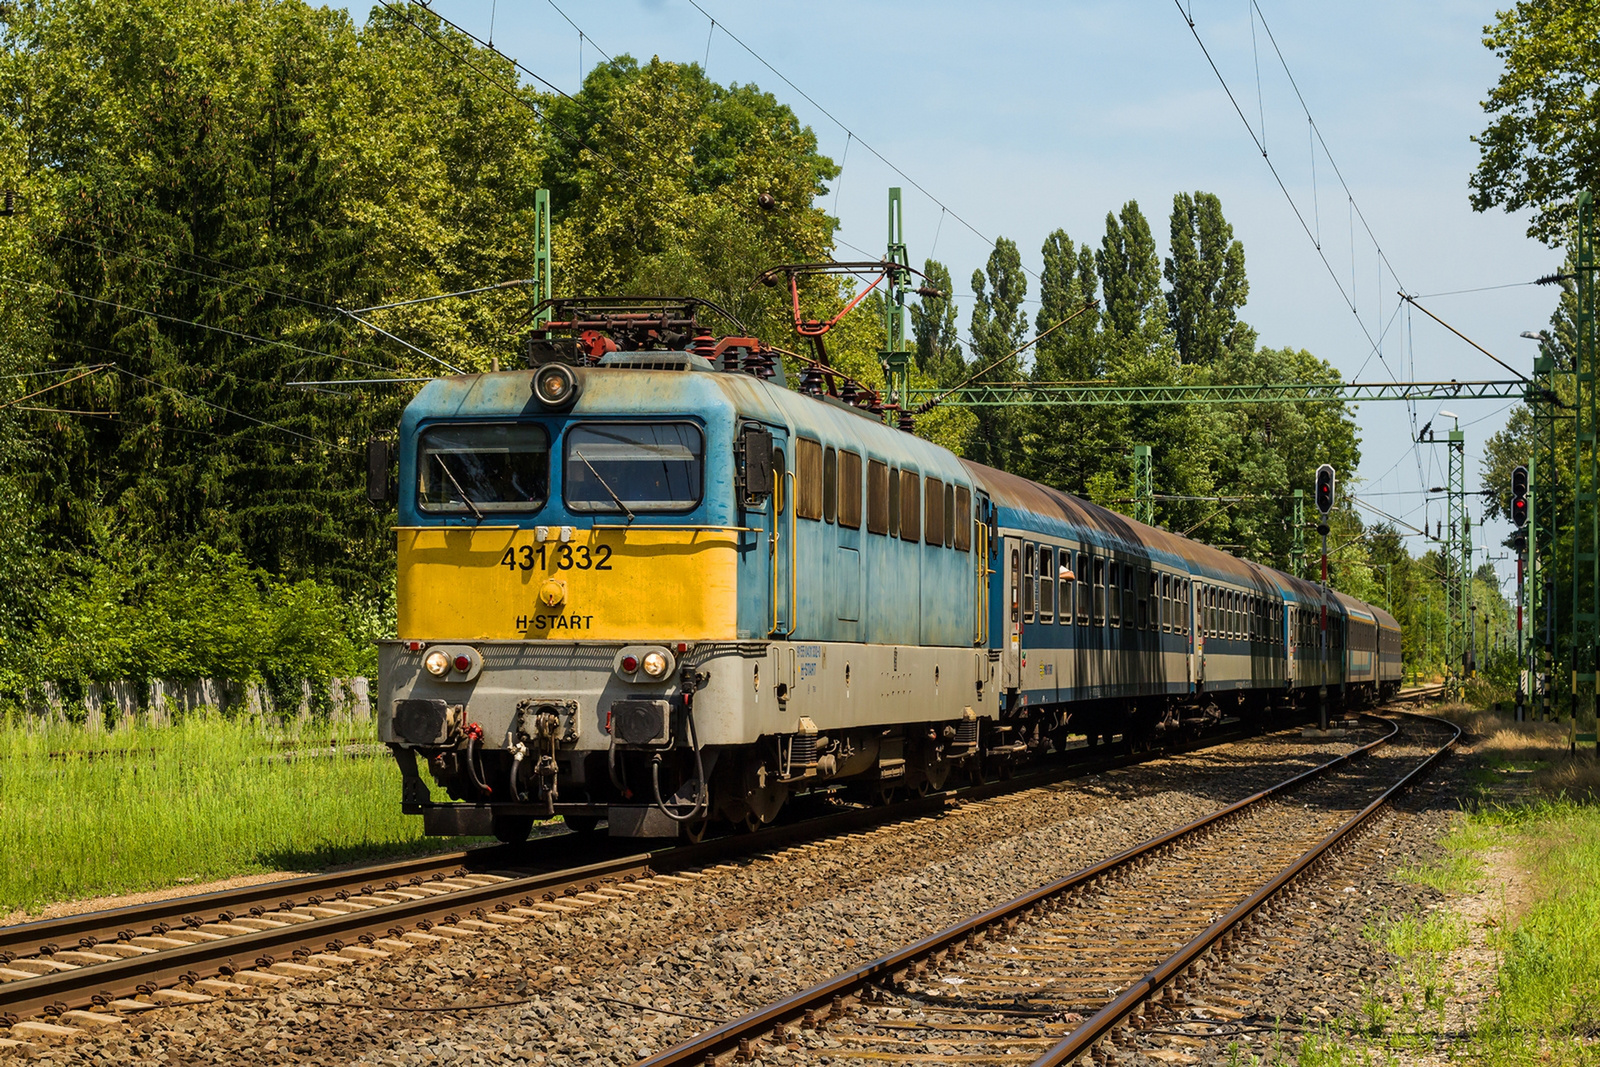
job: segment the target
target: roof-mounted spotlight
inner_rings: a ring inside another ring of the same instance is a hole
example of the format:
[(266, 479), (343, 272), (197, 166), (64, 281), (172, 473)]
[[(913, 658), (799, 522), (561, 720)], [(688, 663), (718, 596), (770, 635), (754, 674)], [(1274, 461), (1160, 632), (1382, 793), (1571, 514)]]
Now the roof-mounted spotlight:
[(580, 382), (575, 370), (566, 364), (550, 363), (536, 368), (532, 386), (535, 397), (545, 408), (555, 411), (566, 411), (572, 407), (580, 393)]

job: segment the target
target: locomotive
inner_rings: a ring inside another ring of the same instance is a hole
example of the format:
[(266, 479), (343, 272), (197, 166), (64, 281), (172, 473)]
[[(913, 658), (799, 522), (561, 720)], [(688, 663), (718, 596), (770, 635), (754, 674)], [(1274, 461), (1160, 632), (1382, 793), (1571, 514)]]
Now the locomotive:
[[(397, 445), (398, 638), (380, 643), (379, 732), (401, 767), (403, 810), (422, 816), (426, 833), (525, 838), (535, 820), (560, 815), (570, 828), (620, 836), (697, 838), (713, 826), (761, 827), (796, 794), (839, 787), (868, 802), (999, 772), (1076, 734), (1146, 746), (1229, 715), (1260, 716), (1317, 698), (1352, 707), (1399, 690), (1400, 628), (1383, 610), (1005, 472), (976, 464), (886, 422), (873, 392), (827, 389), (813, 365), (793, 390), (783, 354), (748, 336), (714, 336), (698, 324), (699, 302), (569, 300), (528, 344), (528, 368), (434, 379), (404, 409)], [(370, 493), (382, 498), (390, 464), (381, 449), (369, 459)]]

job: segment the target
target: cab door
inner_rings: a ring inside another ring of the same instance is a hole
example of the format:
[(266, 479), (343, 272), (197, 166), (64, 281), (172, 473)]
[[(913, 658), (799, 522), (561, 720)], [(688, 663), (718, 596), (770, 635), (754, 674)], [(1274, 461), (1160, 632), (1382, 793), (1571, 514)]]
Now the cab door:
[(772, 459), (774, 491), (771, 496), (768, 512), (769, 533), (768, 550), (770, 585), (769, 612), (770, 636), (781, 639), (791, 636), (796, 628), (796, 578), (798, 525), (795, 509), (796, 481), (793, 458), (784, 429), (773, 429)]

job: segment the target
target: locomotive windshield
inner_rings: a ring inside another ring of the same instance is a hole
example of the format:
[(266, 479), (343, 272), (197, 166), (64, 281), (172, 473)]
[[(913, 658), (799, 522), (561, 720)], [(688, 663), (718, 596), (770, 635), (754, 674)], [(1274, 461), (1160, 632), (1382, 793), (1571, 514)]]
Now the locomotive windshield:
[(421, 510), (438, 513), (530, 512), (542, 507), (548, 497), (550, 439), (545, 427), (526, 423), (435, 426), (421, 434), (418, 459), (418, 497)]
[(583, 424), (572, 427), (565, 433), (564, 492), (567, 507), (574, 512), (674, 512), (692, 510), (702, 499), (702, 436), (699, 428), (687, 423), (623, 424)]

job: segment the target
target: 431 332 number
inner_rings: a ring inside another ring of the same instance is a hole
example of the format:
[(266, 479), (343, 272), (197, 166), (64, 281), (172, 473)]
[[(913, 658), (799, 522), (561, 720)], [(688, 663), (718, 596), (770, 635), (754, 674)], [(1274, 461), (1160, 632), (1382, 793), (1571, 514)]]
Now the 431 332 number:
[[(555, 566), (561, 570), (575, 569), (582, 570), (613, 570), (610, 561), (612, 550), (609, 546), (600, 545), (591, 550), (588, 545), (573, 546), (566, 543), (555, 547), (554, 558)], [(541, 544), (508, 547), (499, 563), (510, 570), (549, 569), (549, 546)]]

